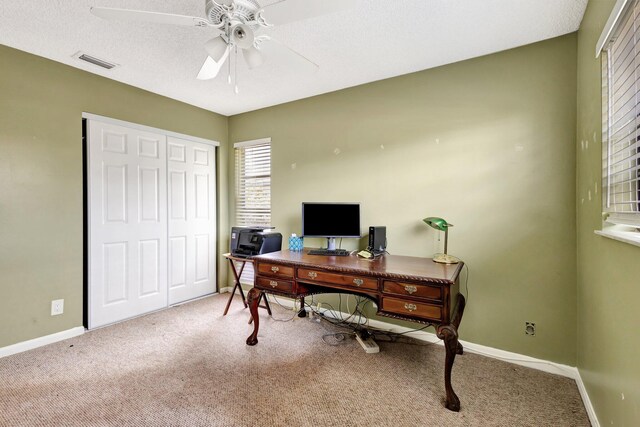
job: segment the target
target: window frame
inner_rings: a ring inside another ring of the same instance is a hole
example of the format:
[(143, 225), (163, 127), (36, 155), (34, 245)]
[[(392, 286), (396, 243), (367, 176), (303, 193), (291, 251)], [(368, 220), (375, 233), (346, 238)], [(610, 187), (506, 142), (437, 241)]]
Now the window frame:
[[(618, 0), (598, 42), (596, 49), (596, 58), (602, 54), (601, 64), (602, 100), (602, 209), (603, 215), (602, 230), (595, 230), (597, 234), (634, 244), (640, 245), (640, 168), (640, 89), (634, 89), (640, 86), (640, 43), (640, 4), (640, 0)], [(632, 96), (626, 101), (621, 93), (614, 94), (617, 82), (618, 88), (626, 86), (618, 82), (630, 79), (629, 92)], [(628, 60), (620, 52), (620, 47), (624, 50), (628, 47), (632, 48), (629, 54), (634, 56), (629, 65), (621, 65)], [(627, 125), (629, 129), (628, 136), (613, 138), (611, 132), (623, 130)], [(622, 126), (614, 127), (622, 117), (630, 117), (629, 123)], [(622, 70), (617, 74), (612, 62), (616, 65), (620, 63)], [(622, 165), (623, 171), (611, 169), (616, 165)], [(622, 173), (628, 173), (628, 177), (618, 178)], [(611, 150), (611, 145), (617, 145), (615, 152)], [(628, 197), (628, 200), (619, 200), (620, 197)], [(630, 32), (624, 32), (631, 24)], [(613, 156), (623, 157), (621, 161)]]

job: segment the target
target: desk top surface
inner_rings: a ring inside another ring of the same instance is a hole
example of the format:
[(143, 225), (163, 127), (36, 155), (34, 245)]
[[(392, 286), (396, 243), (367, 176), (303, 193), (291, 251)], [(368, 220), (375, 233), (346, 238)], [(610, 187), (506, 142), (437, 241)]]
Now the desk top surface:
[(295, 252), (286, 250), (255, 256), (253, 260), (268, 262), (275, 262), (312, 268), (318, 268), (345, 273), (357, 273), (386, 278), (423, 281), (424, 280), (452, 285), (457, 279), (464, 264), (461, 262), (457, 264), (445, 264), (435, 263), (432, 259), (427, 258), (391, 255), (386, 254), (375, 259), (365, 259), (355, 255), (343, 256), (308, 255), (309, 248), (305, 248), (302, 252)]

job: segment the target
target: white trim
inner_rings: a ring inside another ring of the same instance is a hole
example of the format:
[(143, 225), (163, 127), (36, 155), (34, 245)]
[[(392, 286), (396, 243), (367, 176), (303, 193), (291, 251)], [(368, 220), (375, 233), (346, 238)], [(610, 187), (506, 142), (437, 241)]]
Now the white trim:
[(595, 411), (588, 394), (578, 369), (576, 367), (576, 376), (575, 380), (579, 391), (589, 419), (592, 427), (601, 427)]
[(0, 348), (0, 358), (1, 358), (33, 349), (64, 340), (82, 335), (85, 331), (85, 327), (76, 327), (71, 329), (40, 337), (26, 341), (20, 342), (15, 344)]
[(262, 144), (271, 143), (271, 137), (267, 137), (269, 138), (264, 138), (246, 141), (245, 141), (234, 143), (234, 148), (243, 148)]
[(621, 17), (626, 10), (627, 5), (631, 3), (631, 0), (618, 0), (614, 6), (611, 14), (605, 26), (597, 43), (596, 48), (595, 55), (597, 59), (604, 48), (609, 42), (611, 37), (617, 26)]
[(601, 236), (605, 237), (625, 243), (631, 244), (636, 246), (640, 246), (640, 233), (633, 231), (616, 231), (609, 229), (604, 229), (602, 230), (595, 230), (594, 233)]
[(228, 287), (224, 287), (220, 288), (219, 292), (220, 294), (225, 293), (230, 293), (233, 289), (235, 287), (231, 286), (226, 286)]
[(83, 112), (82, 114), (82, 118), (99, 121), (103, 123), (111, 124), (130, 128), (138, 130), (156, 133), (162, 133), (163, 135), (170, 136), (190, 141), (216, 146), (216, 147), (220, 146), (220, 142), (193, 136), (170, 131), (163, 129), (148, 126), (129, 122), (89, 113)]

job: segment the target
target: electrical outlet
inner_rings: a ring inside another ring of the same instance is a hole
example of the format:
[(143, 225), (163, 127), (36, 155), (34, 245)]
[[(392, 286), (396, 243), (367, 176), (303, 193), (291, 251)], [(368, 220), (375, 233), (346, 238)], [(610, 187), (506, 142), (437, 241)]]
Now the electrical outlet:
[(63, 314), (64, 310), (64, 299), (60, 299), (58, 300), (53, 300), (51, 304), (51, 316)]
[(536, 326), (534, 322), (525, 322), (525, 333), (526, 335), (535, 336), (536, 330)]

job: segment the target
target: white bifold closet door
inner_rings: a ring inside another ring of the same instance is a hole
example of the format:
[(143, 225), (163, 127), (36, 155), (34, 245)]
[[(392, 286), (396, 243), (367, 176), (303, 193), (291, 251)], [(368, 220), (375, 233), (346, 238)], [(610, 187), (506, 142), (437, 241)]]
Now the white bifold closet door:
[(215, 192), (215, 152), (213, 146), (175, 138), (162, 134), (94, 120), (88, 120), (89, 255), (89, 279), (88, 290), (89, 328), (95, 328), (163, 308), (169, 305), (215, 292), (215, 251), (216, 229)]
[(168, 155), (169, 207), (169, 257), (168, 261), (169, 293), (169, 304), (174, 304), (215, 292), (216, 207), (215, 202), (215, 178), (214, 147), (204, 144), (169, 136), (167, 148)]

